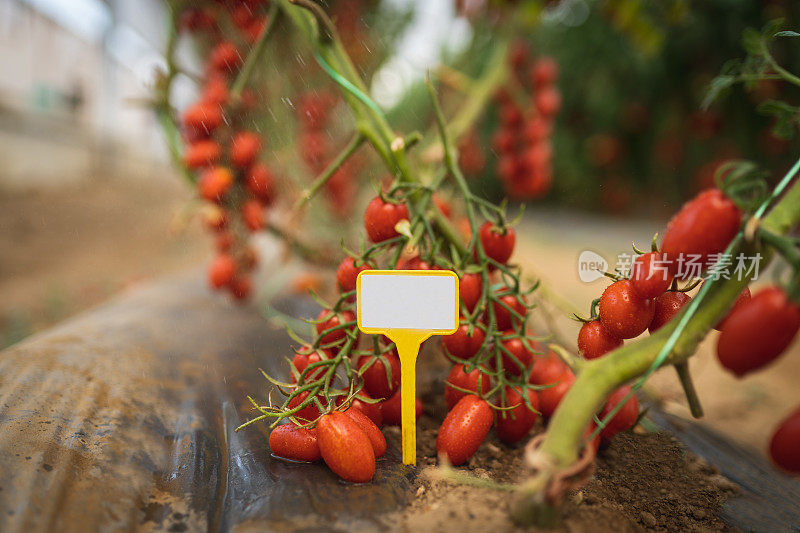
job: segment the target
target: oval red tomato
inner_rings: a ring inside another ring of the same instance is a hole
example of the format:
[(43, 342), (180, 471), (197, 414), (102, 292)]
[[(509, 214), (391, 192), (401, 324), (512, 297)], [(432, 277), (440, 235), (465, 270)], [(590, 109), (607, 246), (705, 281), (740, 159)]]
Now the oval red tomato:
[[(317, 317), (318, 322), (315, 326), (317, 333), (321, 335), (323, 332), (347, 323), (355, 322), (356, 318), (352, 311), (343, 311), (336, 315), (332, 310), (323, 309)], [(320, 338), (320, 345), (329, 345), (345, 338), (347, 328), (343, 327), (330, 331)]]
[(668, 264), (661, 253), (657, 252), (649, 252), (636, 257), (633, 262), (631, 270), (631, 284), (635, 292), (643, 299), (652, 299), (666, 292), (672, 283), (673, 277), (669, 271)]
[(351, 409), (357, 409), (372, 420), (375, 425), (379, 427), (383, 424), (383, 417), (379, 403), (371, 403), (363, 400), (369, 400), (373, 399), (367, 392), (363, 390), (356, 395), (351, 404)]
[(364, 356), (360, 357), (356, 367), (360, 370), (370, 361), (374, 359), (371, 365), (363, 371), (362, 378), (364, 381), (365, 388), (373, 398), (378, 399), (390, 398), (399, 387), (401, 379), (401, 365), (398, 357), (392, 350), (377, 358), (373, 356)]
[[(293, 416), (305, 422), (310, 422), (316, 420), (321, 414), (316, 402), (312, 401), (302, 409), (296, 412)], [(290, 400), (288, 404), (288, 409), (294, 409), (304, 402), (311, 392), (307, 391), (303, 391)], [(326, 402), (321, 398), (319, 398), (324, 406)]]
[(275, 427), (270, 434), (269, 441), (270, 450), (273, 455), (289, 460), (311, 462), (321, 459), (321, 455), (317, 439), (316, 430), (313, 428), (305, 428), (297, 426), (292, 423), (287, 423)]
[(272, 173), (267, 165), (263, 163), (255, 163), (250, 168), (246, 176), (245, 184), (250, 194), (264, 204), (268, 206), (275, 200), (275, 187), (274, 180)]
[(261, 148), (261, 139), (259, 135), (253, 132), (246, 131), (237, 133), (233, 136), (230, 153), (231, 163), (238, 168), (246, 169), (253, 164)]
[(505, 264), (511, 256), (513, 252), (515, 244), (515, 231), (511, 227), (499, 228), (490, 222), (485, 222), (479, 230), (479, 237), (486, 256), (498, 263)]
[(465, 274), (461, 276), (459, 283), (459, 293), (461, 302), (469, 312), (472, 312), (480, 299), (482, 292), (482, 278), (480, 274)]
[(227, 254), (220, 254), (213, 261), (209, 268), (208, 275), (209, 283), (212, 288), (218, 289), (231, 284), (236, 275), (237, 267), (235, 259), (231, 256)]
[(519, 329), (519, 326), (523, 325), (525, 321), (524, 319), (527, 315), (527, 306), (524, 297), (508, 293), (508, 289), (502, 289), (495, 294), (498, 301), (493, 301), (492, 305), (495, 316), (496, 325), (499, 330)]
[(568, 369), (567, 365), (552, 351), (544, 355), (538, 355), (534, 357), (534, 362), (531, 368), (529, 379), (529, 383), (539, 385), (545, 385), (553, 383)]
[(653, 318), (649, 327), (649, 332), (652, 334), (668, 322), (673, 319), (688, 302), (691, 301), (691, 297), (682, 292), (676, 291), (669, 291), (654, 299), (654, 303), (655, 309)]
[(540, 411), (544, 417), (548, 418), (552, 416), (558, 406), (575, 381), (575, 377), (571, 370), (566, 369), (550, 383), (554, 386), (538, 390), (539, 398)]
[(437, 453), (446, 457), (452, 465), (461, 465), (472, 457), (486, 437), (492, 425), (493, 419), (493, 411), (486, 401), (473, 395), (467, 395), (460, 400), (446, 416), (438, 432), (436, 443)]
[(593, 320), (583, 324), (578, 335), (577, 342), (579, 351), (584, 358), (589, 359), (595, 359), (621, 346), (623, 341), (606, 330), (600, 320)]
[(461, 324), (454, 334), (442, 337), (442, 344), (445, 349), (444, 354), (449, 359), (448, 354), (463, 360), (469, 359), (476, 355), (480, 350), (485, 340), (485, 334), (483, 330), (476, 325), (472, 329), (471, 336), (468, 331), (470, 326), (467, 324)]
[(655, 309), (652, 300), (643, 299), (634, 291), (630, 280), (624, 279), (613, 283), (605, 289), (600, 299), (599, 308), (600, 319), (605, 329), (611, 334), (621, 339), (627, 339), (636, 337), (646, 330), (652, 321)]
[[(401, 390), (397, 390), (391, 397), (383, 401), (380, 405), (385, 425), (401, 425), (402, 419)], [(422, 416), (424, 408), (422, 401), (417, 397), (415, 400), (415, 416), (417, 420)]]
[(408, 209), (404, 203), (397, 204), (384, 201), (381, 197), (375, 197), (368, 205), (365, 211), (364, 219), (365, 229), (370, 240), (375, 243), (384, 241), (399, 235), (395, 229), (396, 224), (402, 220), (409, 218)]
[(338, 411), (334, 411), (320, 418), (316, 428), (321, 457), (332, 471), (344, 480), (357, 483), (365, 483), (372, 479), (375, 469), (375, 456), (372, 443), (367, 435), (351, 417)]
[(374, 454), (376, 458), (383, 456), (387, 448), (387, 444), (384, 436), (377, 425), (367, 416), (361, 410), (351, 407), (345, 411), (345, 414), (355, 421), (368, 437), (372, 445)]
[(491, 387), (491, 380), (489, 376), (481, 372), (479, 368), (475, 368), (470, 372), (466, 372), (463, 364), (456, 364), (452, 369), (445, 382), (444, 389), (444, 394), (445, 400), (448, 410), (452, 409), (459, 400), (467, 394), (448, 385), (449, 383), (462, 389), (474, 392), (478, 392), (478, 383), (480, 380), (480, 389), (482, 395), (487, 393)]
[[(502, 349), (502, 365), (505, 372), (510, 375), (519, 376), (523, 374), (523, 369), (527, 369), (533, 361), (533, 355), (524, 344), (519, 336), (511, 338), (505, 339), (501, 341)], [(514, 335), (515, 331), (507, 331), (502, 333), (503, 336)]]
[[(618, 413), (616, 413), (601, 431), (600, 436), (607, 442), (613, 439), (616, 434), (630, 429), (634, 426), (639, 415), (639, 406), (637, 398), (634, 394), (624, 405)], [(624, 399), (631, 390), (630, 386), (623, 386), (616, 390), (607, 400), (599, 416), (600, 421), (604, 421), (606, 416)]]
[(796, 475), (800, 474), (800, 408), (798, 408), (778, 426), (771, 440), (769, 450), (772, 461), (780, 468), (785, 471)]
[(358, 274), (363, 271), (370, 269), (370, 265), (359, 262), (357, 263), (353, 257), (346, 257), (340, 264), (337, 269), (336, 276), (338, 286), (342, 293), (356, 291), (356, 283)]
[(800, 328), (800, 307), (789, 299), (784, 291), (778, 287), (767, 287), (756, 294), (748, 301), (742, 304), (726, 318), (718, 340), (717, 353), (720, 363), (726, 368), (739, 377), (765, 366), (782, 354), (792, 341)]
[(745, 288), (739, 295), (729, 311), (717, 324), (714, 329), (720, 331), (728, 317), (738, 308), (745, 303), (751, 300), (752, 296), (749, 288), (745, 286)]
[(718, 189), (710, 189), (701, 193), (685, 204), (682, 208), (669, 222), (663, 236), (661, 250), (673, 274), (677, 274), (680, 266), (681, 254), (685, 262), (690, 255), (700, 255), (700, 261), (705, 267), (709, 266), (709, 256), (723, 252), (739, 230), (742, 214), (738, 207)]
[(532, 428), (538, 418), (539, 398), (535, 390), (527, 389), (527, 393), (532, 410), (526, 405), (521, 394), (516, 388), (506, 387), (505, 391), (506, 397), (506, 406), (513, 407), (513, 409), (495, 412), (495, 430), (499, 438), (505, 443), (515, 443), (525, 438)]

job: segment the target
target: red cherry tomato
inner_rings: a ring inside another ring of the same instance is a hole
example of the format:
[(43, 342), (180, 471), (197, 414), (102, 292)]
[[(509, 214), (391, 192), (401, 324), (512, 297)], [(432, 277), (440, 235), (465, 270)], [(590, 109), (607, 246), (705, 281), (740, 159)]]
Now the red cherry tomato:
[(272, 454), (282, 458), (296, 461), (313, 462), (321, 459), (320, 448), (317, 440), (316, 429), (299, 427), (292, 423), (288, 423), (277, 426), (270, 434), (269, 443), (270, 449)]
[(796, 475), (800, 475), (800, 408), (798, 408), (778, 426), (771, 440), (769, 449), (771, 458), (775, 465), (789, 473)]
[(478, 392), (478, 382), (480, 381), (481, 394), (485, 394), (491, 389), (491, 380), (489, 376), (481, 372), (478, 368), (474, 368), (471, 372), (466, 372), (463, 364), (456, 364), (452, 369), (445, 382), (444, 391), (445, 402), (448, 410), (452, 409), (460, 399), (467, 394), (448, 385), (449, 383), (460, 388), (474, 392)]
[(736, 234), (741, 223), (742, 213), (719, 189), (710, 189), (703, 192), (685, 204), (679, 212), (670, 220), (664, 233), (661, 250), (664, 256), (669, 262), (670, 271), (674, 274), (678, 274), (680, 257), (682, 253), (684, 261), (688, 260), (688, 255), (700, 254), (703, 266), (709, 266), (709, 255), (723, 252)]
[(522, 296), (518, 297), (513, 294), (503, 294), (509, 291), (506, 289), (502, 289), (496, 293), (497, 301), (493, 301), (492, 304), (495, 316), (496, 325), (499, 330), (517, 329), (524, 321), (507, 309), (507, 307), (511, 309), (517, 314), (523, 317), (527, 317), (527, 306)]
[(235, 166), (242, 169), (248, 168), (256, 159), (261, 148), (261, 138), (257, 133), (245, 131), (246, 132), (240, 132), (234, 135), (232, 140), (230, 152), (231, 163)]
[[(401, 390), (398, 389), (391, 397), (383, 401), (380, 405), (385, 425), (402, 425), (402, 419)], [(423, 415), (423, 402), (417, 397), (415, 400), (415, 416), (417, 420)]]
[(717, 353), (721, 364), (739, 377), (763, 367), (782, 354), (792, 341), (800, 328), (800, 307), (789, 299), (784, 291), (777, 287), (767, 287), (756, 294), (748, 301), (742, 304), (725, 319), (717, 344)]
[(384, 436), (377, 425), (367, 416), (361, 410), (351, 407), (345, 411), (345, 414), (355, 421), (368, 437), (372, 445), (374, 454), (376, 458), (383, 456), (387, 448), (387, 444)]
[(275, 188), (273, 176), (268, 166), (263, 163), (255, 163), (250, 168), (247, 174), (245, 184), (250, 194), (264, 205), (269, 205), (275, 200)]
[[(614, 415), (602, 430), (600, 434), (604, 441), (611, 441), (616, 434), (631, 429), (634, 425), (639, 415), (639, 406), (637, 398), (634, 394), (624, 405), (618, 413)], [(616, 390), (607, 400), (599, 416), (601, 421), (620, 403), (631, 390), (630, 386), (623, 386)]]
[(745, 286), (745, 288), (739, 295), (731, 308), (726, 316), (721, 319), (714, 329), (721, 331), (724, 324), (727, 319), (734, 311), (747, 302), (751, 300), (752, 296), (749, 288)]
[(184, 164), (190, 169), (194, 170), (205, 167), (215, 165), (219, 160), (222, 154), (221, 148), (216, 141), (209, 139), (202, 139), (188, 145), (184, 154)]
[(340, 263), (336, 273), (337, 284), (342, 292), (351, 292), (356, 290), (356, 282), (358, 274), (363, 271), (370, 269), (370, 265), (361, 263), (356, 266), (356, 260), (352, 257), (347, 257)]
[[(500, 341), (504, 350), (502, 350), (502, 365), (505, 372), (510, 375), (517, 376), (522, 375), (523, 369), (529, 367), (533, 360), (533, 353), (530, 352), (519, 337), (515, 337)], [(514, 335), (515, 331), (506, 331), (502, 333), (503, 336)]]
[(505, 405), (514, 409), (496, 412), (495, 430), (499, 438), (505, 443), (515, 443), (525, 438), (532, 428), (538, 418), (539, 398), (535, 390), (528, 389), (527, 393), (532, 410), (526, 405), (517, 388), (506, 387), (505, 391), (507, 403)]
[(396, 265), (396, 269), (401, 270), (430, 270), (434, 268), (428, 262), (423, 260), (417, 255), (406, 260), (400, 259)]
[(252, 291), (252, 280), (246, 276), (236, 276), (231, 283), (229, 287), (230, 293), (236, 301), (241, 301), (246, 300)]
[(669, 271), (668, 264), (664, 259), (661, 253), (657, 252), (649, 252), (636, 257), (633, 262), (631, 270), (631, 284), (635, 292), (643, 299), (650, 299), (655, 298), (667, 291), (673, 281), (673, 277)]
[[(315, 402), (313, 401), (299, 411), (294, 414), (293, 416), (305, 422), (315, 421), (321, 414), (319, 409)], [(298, 406), (309, 396), (310, 392), (308, 391), (304, 391), (296, 396), (289, 402), (288, 407), (289, 409), (293, 409)], [(327, 403), (323, 399), (318, 397), (321, 401), (324, 406)]]
[(465, 274), (461, 276), (459, 284), (459, 292), (461, 304), (470, 312), (473, 311), (480, 298), (482, 291), (482, 278), (480, 274)]
[(231, 187), (233, 183), (233, 176), (229, 169), (222, 167), (210, 167), (203, 171), (198, 179), (198, 191), (201, 197), (210, 202), (219, 202)]
[(560, 92), (554, 86), (546, 86), (541, 89), (536, 91), (534, 98), (534, 102), (537, 109), (542, 116), (546, 118), (551, 118), (560, 110), (562, 101)]
[(498, 263), (505, 264), (511, 256), (513, 252), (515, 243), (515, 231), (511, 227), (503, 228), (499, 228), (490, 222), (485, 222), (481, 227), (479, 231), (479, 237), (486, 256)]
[[(356, 318), (354, 314), (350, 311), (344, 311), (336, 315), (330, 310), (323, 309), (317, 317), (317, 320), (323, 320), (315, 325), (317, 333), (321, 335), (325, 331), (350, 322), (355, 322)], [(339, 328), (328, 333), (323, 336), (320, 341), (320, 345), (328, 345), (344, 339), (346, 335), (346, 328)]]
[(353, 400), (351, 404), (351, 409), (356, 409), (360, 411), (365, 415), (371, 419), (376, 426), (381, 427), (383, 423), (383, 417), (379, 403), (370, 403), (362, 400), (365, 399), (369, 400), (373, 398), (367, 392), (362, 390)]
[(605, 289), (601, 297), (599, 305), (600, 320), (607, 331), (611, 334), (621, 339), (627, 339), (636, 337), (646, 330), (652, 321), (654, 313), (654, 306), (652, 300), (643, 299), (634, 291), (630, 280), (621, 280), (613, 283)]
[(380, 197), (375, 197), (368, 205), (365, 211), (364, 219), (365, 229), (370, 240), (375, 243), (385, 241), (398, 235), (395, 229), (396, 224), (402, 220), (410, 218), (406, 205), (402, 203), (398, 204), (386, 202)]
[(539, 399), (540, 411), (544, 417), (549, 418), (552, 416), (562, 399), (570, 389), (575, 380), (574, 374), (567, 367), (552, 383), (556, 383), (552, 386), (538, 391), (539, 395)]
[(217, 128), (222, 124), (223, 120), (222, 112), (220, 106), (212, 103), (204, 102), (198, 102), (185, 110), (183, 116), (183, 121), (190, 135), (197, 137), (208, 136)]
[(209, 268), (208, 275), (209, 283), (212, 288), (217, 289), (230, 285), (234, 279), (237, 271), (237, 266), (236, 262), (232, 256), (225, 254), (220, 254), (213, 261)]
[[(388, 352), (377, 358), (373, 356), (364, 356), (360, 357), (357, 366), (360, 371), (369, 361), (374, 360), (370, 366), (363, 371), (362, 376), (365, 388), (373, 398), (380, 399), (386, 399), (393, 395), (395, 391), (399, 389), (401, 378), (401, 367), (399, 357), (393, 352)], [(391, 380), (387, 375), (387, 368), (391, 375)]]
[(539, 88), (548, 85), (552, 85), (558, 77), (558, 66), (554, 59), (548, 56), (544, 56), (536, 60), (531, 70), (531, 77), (536, 87)]
[[(293, 367), (294, 367), (299, 375), (311, 364), (322, 360), (319, 351), (314, 351), (309, 347), (304, 347), (304, 348), (296, 352), (292, 362)], [(305, 377), (305, 381), (310, 381), (321, 375), (324, 371), (321, 367), (311, 372)], [(296, 382), (296, 378), (293, 372), (291, 376), (292, 382)]]
[(213, 71), (222, 73), (231, 72), (237, 69), (242, 64), (243, 60), (235, 45), (228, 41), (221, 41), (210, 51), (208, 59), (208, 67)]
[(530, 372), (529, 383), (539, 385), (545, 385), (555, 383), (558, 379), (568, 368), (566, 364), (552, 351), (545, 355), (536, 356)]
[(264, 207), (257, 199), (251, 199), (244, 202), (241, 207), (242, 219), (244, 222), (246, 227), (251, 231), (257, 231), (263, 228), (265, 222)]
[(470, 359), (478, 353), (485, 340), (485, 332), (477, 325), (473, 327), (472, 335), (468, 334), (469, 324), (461, 324), (454, 334), (443, 337), (442, 342), (445, 349), (445, 356), (449, 359), (448, 354), (461, 359)]
[(655, 309), (653, 318), (649, 326), (649, 332), (652, 334), (678, 314), (684, 305), (691, 301), (691, 297), (682, 292), (676, 291), (669, 291), (654, 299), (654, 303)]
[(375, 456), (372, 443), (369, 437), (353, 418), (341, 412), (335, 411), (321, 417), (317, 425), (317, 437), (322, 458), (331, 470), (343, 480), (358, 483), (365, 483), (372, 479), (375, 469)]
[(585, 359), (595, 359), (621, 346), (623, 341), (606, 330), (600, 320), (592, 320), (592, 321), (584, 323), (579, 332), (577, 342), (579, 351)]
[(460, 400), (446, 416), (438, 432), (436, 443), (436, 447), (438, 454), (446, 456), (452, 465), (461, 465), (472, 457), (486, 437), (493, 423), (493, 411), (486, 401), (473, 395), (467, 395)]

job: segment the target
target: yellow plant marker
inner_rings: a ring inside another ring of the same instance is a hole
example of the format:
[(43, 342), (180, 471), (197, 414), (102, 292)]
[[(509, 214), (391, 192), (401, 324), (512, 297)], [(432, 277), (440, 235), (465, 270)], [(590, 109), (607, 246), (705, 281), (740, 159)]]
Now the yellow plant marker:
[(396, 344), (401, 366), (402, 453), (404, 464), (416, 465), (415, 365), (421, 343), (433, 335), (451, 335), (457, 330), (459, 322), (459, 280), (455, 272), (443, 270), (365, 270), (357, 276), (357, 322), (360, 330), (368, 334), (383, 334)]

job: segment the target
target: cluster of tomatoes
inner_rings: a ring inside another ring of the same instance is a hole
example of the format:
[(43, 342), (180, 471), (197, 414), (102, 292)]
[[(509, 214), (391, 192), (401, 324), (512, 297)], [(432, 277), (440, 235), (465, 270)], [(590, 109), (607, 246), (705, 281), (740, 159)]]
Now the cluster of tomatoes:
[[(329, 120), (336, 101), (333, 93), (321, 91), (311, 91), (301, 97), (296, 108), (299, 125), (299, 143), (303, 160), (312, 174), (319, 175), (336, 153), (325, 127)], [(356, 174), (357, 170), (357, 161), (352, 155), (342, 164), (326, 182), (324, 190), (332, 213), (344, 219), (351, 214), (357, 191)]]
[(527, 46), (518, 42), (511, 51), (510, 58), (514, 79), (513, 90), (503, 89), (496, 96), (499, 106), (499, 127), (493, 138), (493, 145), (498, 155), (497, 172), (508, 195), (513, 198), (522, 200), (539, 198), (550, 190), (552, 183), (552, 146), (550, 140), (554, 119), (561, 106), (561, 96), (555, 84), (558, 77), (558, 66), (551, 57), (541, 57), (532, 62)]
[[(231, 85), (243, 63), (242, 47), (255, 39), (265, 25), (265, 2), (256, 0), (223, 1), (217, 8), (197, 6), (185, 8), (180, 19), (180, 27), (207, 37), (209, 48), (205, 61), (205, 71), (200, 99), (184, 110), (182, 117), (184, 148), (183, 161), (186, 167), (196, 178), (198, 196), (207, 202), (202, 211), (204, 224), (213, 235), (217, 254), (208, 269), (208, 282), (215, 289), (226, 290), (237, 300), (246, 299), (252, 290), (251, 273), (257, 263), (257, 255), (248, 243), (249, 233), (262, 229), (266, 220), (265, 208), (275, 200), (274, 174), (266, 164), (258, 160), (264, 142), (260, 133), (246, 129), (245, 114), (256, 106), (256, 96), (246, 88), (236, 99), (231, 96)], [(219, 27), (222, 15), (227, 15), (239, 30), (238, 43), (223, 37)]]
[[(578, 349), (586, 360), (600, 357), (623, 344), (623, 340), (637, 337), (646, 330), (653, 333), (674, 318), (692, 299), (685, 291), (677, 289), (677, 280), (692, 275), (698, 276), (715, 266), (717, 259), (727, 248), (741, 227), (743, 212), (718, 189), (714, 188), (702, 192), (686, 203), (670, 221), (665, 230), (660, 251), (656, 250), (640, 255), (633, 261), (630, 278), (619, 279), (606, 288), (598, 302), (599, 318), (593, 312), (590, 320), (585, 321), (578, 335)], [(781, 287), (769, 286), (752, 295), (746, 286), (726, 315), (714, 328), (720, 331), (717, 344), (717, 356), (722, 366), (739, 377), (764, 367), (781, 355), (795, 338), (800, 327), (800, 307)], [(788, 471), (800, 472), (800, 411), (785, 421), (773, 438), (770, 452), (776, 464)], [(694, 257), (699, 270), (681, 269), (683, 257)]]

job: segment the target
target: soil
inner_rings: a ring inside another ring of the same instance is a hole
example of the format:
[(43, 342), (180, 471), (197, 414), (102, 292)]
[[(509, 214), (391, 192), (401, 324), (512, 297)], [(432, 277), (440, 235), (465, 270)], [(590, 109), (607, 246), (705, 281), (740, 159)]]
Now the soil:
[[(600, 451), (596, 473), (587, 485), (571, 494), (566, 502), (564, 519), (556, 531), (579, 532), (616, 531), (733, 531), (718, 516), (722, 501), (738, 492), (737, 487), (704, 461), (689, 452), (667, 433), (626, 432), (617, 436), (610, 446)], [(439, 422), (426, 415), (420, 422), (418, 437), (419, 464), (424, 467), (415, 487), (415, 499), (406, 509), (386, 517), (386, 525), (409, 531), (442, 531), (457, 528), (460, 533), (496, 531), (530, 531), (513, 525), (508, 516), (510, 495), (507, 491), (463, 485), (441, 479), (436, 464), (435, 440)], [(468, 464), (458, 468), (482, 480), (506, 484), (518, 483), (524, 479), (523, 445), (508, 447), (491, 434)], [(395, 445), (400, 446), (400, 428), (390, 426), (383, 431)], [(544, 431), (541, 424), (535, 432)]]
[[(718, 516), (722, 502), (739, 491), (737, 486), (704, 461), (687, 450), (668, 433), (648, 433), (639, 426), (633, 431), (618, 435), (610, 445), (600, 450), (595, 474), (586, 486), (570, 495), (564, 506), (565, 518), (558, 530), (571, 532), (622, 531), (732, 531)], [(448, 366), (432, 345), (426, 345), (418, 360), (418, 383), (426, 414), (419, 420), (417, 451), (421, 472), (415, 487), (415, 499), (407, 508), (386, 518), (386, 524), (400, 524), (402, 531), (440, 531), (458, 528), (459, 533), (498, 531), (527, 531), (514, 525), (509, 518), (509, 491), (462, 485), (441, 479), (437, 465), (435, 442), (438, 428), (446, 413), (442, 389)], [(525, 478), (526, 470), (522, 458), (524, 444), (509, 446), (501, 442), (493, 431), (467, 464), (457, 468), (482, 480), (503, 484), (517, 484)], [(400, 448), (400, 431), (398, 427), (383, 427), (387, 440)], [(545, 429), (541, 419), (531, 434), (541, 433)]]

